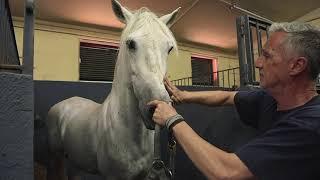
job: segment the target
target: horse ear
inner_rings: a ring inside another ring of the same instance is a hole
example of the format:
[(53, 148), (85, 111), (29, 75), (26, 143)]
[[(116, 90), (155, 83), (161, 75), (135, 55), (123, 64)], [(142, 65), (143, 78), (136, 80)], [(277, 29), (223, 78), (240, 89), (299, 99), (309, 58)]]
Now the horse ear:
[(169, 27), (173, 24), (173, 23), (181, 7), (178, 8), (171, 13), (163, 16), (159, 18)]
[(125, 24), (129, 21), (132, 16), (132, 13), (124, 7), (116, 0), (112, 0), (112, 8), (115, 14), (120, 21)]

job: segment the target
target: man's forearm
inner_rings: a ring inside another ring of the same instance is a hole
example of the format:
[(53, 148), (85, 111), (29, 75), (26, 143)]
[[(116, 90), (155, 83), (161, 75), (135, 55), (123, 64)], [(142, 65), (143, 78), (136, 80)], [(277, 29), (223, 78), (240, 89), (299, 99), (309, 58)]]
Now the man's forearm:
[(184, 102), (189, 103), (194, 103), (207, 105), (212, 106), (232, 105), (234, 104), (234, 97), (237, 92), (223, 91), (198, 91), (194, 92), (188, 91), (190, 92), (186, 92), (185, 98)]
[(195, 133), (189, 125), (185, 122), (180, 122), (173, 127), (173, 131), (174, 135), (179, 143), (182, 147), (188, 156), (199, 169), (209, 179), (223, 179), (227, 178), (234, 179), (247, 179), (252, 178), (252, 175), (245, 165), (241, 161), (235, 154), (225, 152), (208, 143)]

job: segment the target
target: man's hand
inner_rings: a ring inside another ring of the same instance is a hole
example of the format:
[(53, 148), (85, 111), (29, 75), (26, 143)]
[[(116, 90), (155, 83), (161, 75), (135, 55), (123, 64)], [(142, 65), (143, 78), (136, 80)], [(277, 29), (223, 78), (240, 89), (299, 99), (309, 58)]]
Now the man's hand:
[(177, 114), (176, 110), (169, 104), (165, 102), (157, 100), (152, 100), (154, 101), (150, 101), (147, 105), (155, 107), (155, 110), (153, 116), (153, 121), (161, 126), (165, 126), (166, 120), (171, 117)]
[(164, 79), (164, 84), (169, 94), (171, 99), (172, 99), (175, 104), (177, 104), (184, 103), (188, 92), (186, 91), (182, 91), (178, 89), (175, 85), (174, 86), (166, 76)]

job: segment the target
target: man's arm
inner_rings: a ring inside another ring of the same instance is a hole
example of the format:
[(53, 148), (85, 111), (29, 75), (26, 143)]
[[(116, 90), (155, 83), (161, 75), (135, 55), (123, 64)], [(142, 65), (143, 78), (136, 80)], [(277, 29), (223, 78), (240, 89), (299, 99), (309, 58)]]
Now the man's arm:
[(234, 105), (234, 97), (237, 92), (223, 91), (198, 91), (194, 92), (190, 91), (181, 91), (166, 78), (165, 77), (164, 82), (165, 86), (173, 101), (177, 103), (194, 103), (206, 105), (211, 106), (232, 105)]
[(212, 145), (207, 142), (195, 133), (192, 129), (187, 123), (183, 121), (175, 125), (172, 129), (175, 137), (184, 150), (188, 156), (203, 174), (209, 179), (232, 179), (236, 180), (241, 179), (254, 179), (253, 175), (242, 161), (233, 153), (228, 153), (223, 151)]
[(194, 103), (206, 105), (211, 106), (217, 106), (230, 105), (234, 105), (234, 97), (237, 92), (235, 91), (232, 92), (228, 91), (199, 91), (193, 92), (186, 91), (182, 92), (185, 93), (184, 98), (184, 102), (189, 103)]
[[(252, 174), (241, 160), (233, 153), (228, 153), (221, 150), (207, 142), (194, 132), (190, 126), (184, 121), (182, 121), (167, 128), (172, 128), (173, 133), (178, 142), (182, 147), (188, 156), (199, 169), (210, 179), (254, 179)], [(153, 115), (153, 119), (158, 125), (165, 126), (167, 122), (170, 117), (174, 117), (177, 113), (175, 109), (170, 105), (162, 101), (155, 100), (148, 103), (148, 105), (156, 107)]]

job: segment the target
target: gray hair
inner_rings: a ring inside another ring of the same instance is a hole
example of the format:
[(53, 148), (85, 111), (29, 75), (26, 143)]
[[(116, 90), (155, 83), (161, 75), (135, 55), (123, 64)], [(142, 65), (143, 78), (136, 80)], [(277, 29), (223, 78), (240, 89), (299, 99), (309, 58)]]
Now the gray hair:
[(311, 80), (316, 80), (320, 71), (320, 29), (316, 27), (309, 24), (297, 22), (288, 23), (287, 21), (283, 23), (274, 23), (270, 26), (269, 31), (270, 34), (274, 32), (278, 32), (280, 31), (288, 33), (286, 38), (283, 43), (284, 47), (294, 52), (299, 56), (305, 57), (308, 61), (308, 68)]

